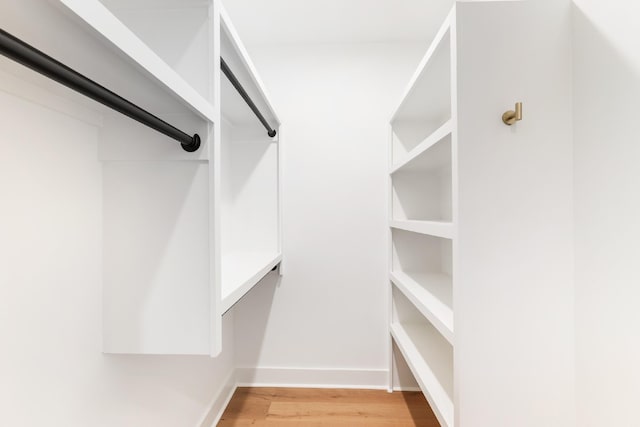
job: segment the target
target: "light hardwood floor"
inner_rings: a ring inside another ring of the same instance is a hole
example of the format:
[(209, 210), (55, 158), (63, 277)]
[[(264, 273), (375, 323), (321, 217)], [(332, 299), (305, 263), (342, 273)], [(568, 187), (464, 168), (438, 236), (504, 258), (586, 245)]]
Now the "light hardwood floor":
[(382, 427), (440, 427), (437, 421), (421, 392), (398, 392), (390, 393), (380, 390), (318, 389), (284, 388), (238, 388), (219, 422), (218, 427), (241, 426), (270, 426), (341, 427), (353, 426)]

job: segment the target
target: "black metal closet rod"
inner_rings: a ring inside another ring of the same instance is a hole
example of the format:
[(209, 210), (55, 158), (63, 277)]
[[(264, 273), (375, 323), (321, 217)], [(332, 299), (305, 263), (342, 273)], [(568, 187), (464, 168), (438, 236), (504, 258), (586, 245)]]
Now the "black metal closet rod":
[(267, 121), (261, 113), (253, 101), (249, 96), (241, 84), (233, 73), (228, 66), (221, 56), (221, 69), (225, 75), (254, 113), (266, 129), (267, 129), (269, 137), (276, 137), (276, 130), (270, 127), (269, 123)]
[(180, 142), (183, 149), (189, 152), (196, 151), (200, 146), (200, 138), (198, 134), (191, 136), (176, 128), (150, 113), (102, 86), (1, 29), (0, 30), (0, 53), (9, 58), (90, 98), (143, 124)]

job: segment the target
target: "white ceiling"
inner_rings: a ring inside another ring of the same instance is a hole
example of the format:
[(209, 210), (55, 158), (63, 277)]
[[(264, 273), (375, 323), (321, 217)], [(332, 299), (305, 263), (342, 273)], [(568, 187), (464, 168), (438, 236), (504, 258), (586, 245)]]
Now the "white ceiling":
[(455, 0), (263, 0), (222, 0), (244, 43), (248, 45), (306, 43), (359, 43), (382, 42), (428, 42), (435, 34)]

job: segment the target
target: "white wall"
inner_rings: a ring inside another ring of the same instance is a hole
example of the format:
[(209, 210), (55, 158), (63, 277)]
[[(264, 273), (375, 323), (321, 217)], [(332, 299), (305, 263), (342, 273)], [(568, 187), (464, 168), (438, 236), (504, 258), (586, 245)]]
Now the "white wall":
[(284, 222), (285, 273), (280, 283), (268, 282), (255, 289), (236, 309), (236, 351), (239, 367), (258, 366), (258, 373), (251, 371), (240, 378), (246, 381), (386, 386), (388, 364), (387, 273), (386, 211), (387, 167), (387, 125), (391, 112), (426, 46), (370, 44), (344, 45), (319, 44), (256, 48), (250, 52), (286, 125), (284, 136)]
[[(0, 110), (2, 117), (0, 135), (0, 425), (21, 427), (42, 425), (66, 427), (103, 426), (130, 426), (179, 427), (199, 425), (233, 368), (232, 318), (225, 328), (224, 354), (216, 360), (208, 357), (118, 356), (102, 355), (101, 293), (102, 203), (102, 174), (97, 152), (100, 116), (75, 102), (83, 100), (66, 90), (55, 90), (68, 95), (62, 98), (36, 85), (24, 82), (20, 76), (34, 76), (28, 70), (0, 58)], [(48, 83), (36, 77), (35, 82)]]
[(640, 14), (640, 4), (634, 1), (616, 0), (605, 2), (594, 0), (574, 0), (574, 63), (575, 191), (576, 331), (578, 422), (579, 427), (640, 425), (640, 414), (637, 409), (640, 392), (640, 311), (637, 306), (640, 296), (640, 127), (638, 101), (640, 97), (640, 29), (636, 23)]

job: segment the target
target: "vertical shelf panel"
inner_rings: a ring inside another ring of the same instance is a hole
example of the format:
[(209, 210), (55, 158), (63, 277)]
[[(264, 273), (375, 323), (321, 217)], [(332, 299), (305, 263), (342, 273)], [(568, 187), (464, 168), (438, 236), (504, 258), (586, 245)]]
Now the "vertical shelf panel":
[(208, 223), (208, 169), (206, 163), (182, 162), (153, 162), (143, 168), (136, 162), (108, 162), (103, 165), (103, 254), (104, 264), (103, 305), (104, 351), (108, 353), (159, 354), (209, 354), (209, 301), (205, 297), (209, 292)]

